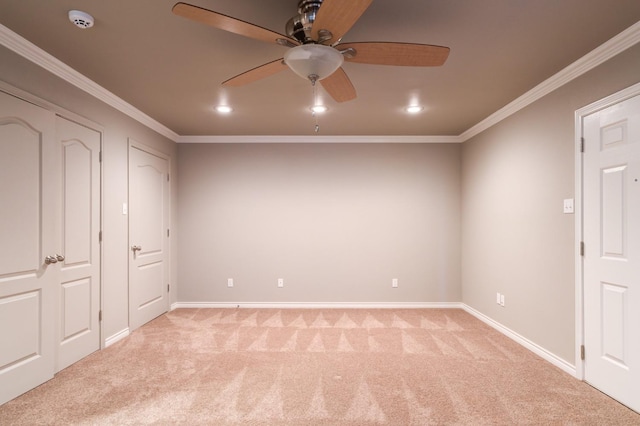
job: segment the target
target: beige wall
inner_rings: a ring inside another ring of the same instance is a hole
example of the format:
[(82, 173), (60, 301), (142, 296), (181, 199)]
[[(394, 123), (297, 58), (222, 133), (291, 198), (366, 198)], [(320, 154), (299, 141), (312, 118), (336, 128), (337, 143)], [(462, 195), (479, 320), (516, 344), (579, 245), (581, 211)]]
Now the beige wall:
[[(400, 303), (457, 302), (461, 301), (460, 272), (460, 145), (338, 144), (253, 144), (231, 145), (180, 144), (178, 157), (179, 181), (179, 301), (184, 302)], [(391, 288), (391, 278), (399, 278), (399, 288)], [(277, 278), (285, 279), (285, 288), (277, 288)], [(227, 288), (227, 278), (234, 278), (235, 288)]]
[[(574, 363), (575, 331), (574, 216), (563, 214), (563, 198), (574, 198), (575, 155), (574, 146), (574, 111), (640, 81), (640, 45), (625, 52), (545, 97), (465, 143), (462, 152), (462, 248), (463, 302), (570, 363)], [(496, 305), (496, 291), (506, 295), (505, 308)]]
[[(13, 86), (30, 93), (42, 99), (86, 118), (101, 126), (104, 130), (103, 141), (103, 263), (103, 338), (108, 338), (128, 327), (128, 216), (122, 215), (122, 204), (128, 200), (128, 138), (132, 138), (139, 142), (146, 144), (172, 157), (172, 174), (176, 176), (176, 144), (132, 119), (3, 47), (0, 47), (0, 79)], [(173, 179), (172, 189), (173, 205), (172, 228), (176, 229), (176, 179)], [(177, 266), (175, 255), (172, 264), (172, 282), (176, 282)]]

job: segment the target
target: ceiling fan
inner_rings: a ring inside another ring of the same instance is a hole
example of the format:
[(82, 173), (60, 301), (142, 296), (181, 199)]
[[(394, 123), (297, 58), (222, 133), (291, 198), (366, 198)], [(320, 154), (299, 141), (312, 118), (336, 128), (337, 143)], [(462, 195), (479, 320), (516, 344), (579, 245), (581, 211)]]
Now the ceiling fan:
[(310, 80), (313, 85), (318, 81), (336, 102), (345, 102), (356, 98), (356, 90), (342, 67), (343, 61), (367, 64), (426, 67), (443, 65), (449, 54), (449, 47), (410, 43), (380, 42), (366, 42), (340, 43), (342, 38), (368, 8), (373, 0), (300, 0), (298, 6), (298, 14), (289, 20), (286, 26), (286, 35), (210, 10), (181, 2), (174, 5), (172, 12), (176, 15), (220, 29), (254, 39), (289, 47), (283, 58), (264, 64), (226, 80), (221, 84), (227, 86), (241, 86), (267, 77), (289, 68), (302, 77)]

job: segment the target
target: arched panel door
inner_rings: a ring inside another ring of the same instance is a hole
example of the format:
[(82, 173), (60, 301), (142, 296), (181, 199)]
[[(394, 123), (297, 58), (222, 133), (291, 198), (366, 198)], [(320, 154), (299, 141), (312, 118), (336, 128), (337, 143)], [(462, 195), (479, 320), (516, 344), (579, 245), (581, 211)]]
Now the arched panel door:
[(129, 295), (130, 329), (135, 329), (167, 311), (169, 307), (169, 230), (170, 195), (169, 188), (168, 160), (147, 150), (139, 144), (131, 143), (129, 150), (129, 232), (130, 249), (129, 256)]
[(60, 160), (55, 141), (55, 114), (0, 91), (0, 320), (0, 405), (53, 377), (55, 352), (54, 339), (55, 293), (60, 274), (60, 264), (57, 258), (60, 252), (59, 230)]

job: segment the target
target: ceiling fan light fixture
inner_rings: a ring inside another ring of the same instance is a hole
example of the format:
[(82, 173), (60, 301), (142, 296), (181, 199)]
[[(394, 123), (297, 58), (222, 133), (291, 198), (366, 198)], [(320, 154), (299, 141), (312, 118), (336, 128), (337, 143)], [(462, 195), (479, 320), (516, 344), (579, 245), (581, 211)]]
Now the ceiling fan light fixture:
[(310, 76), (316, 76), (315, 79), (321, 80), (331, 75), (342, 65), (344, 58), (342, 54), (334, 48), (328, 46), (317, 44), (298, 45), (287, 51), (284, 56), (284, 61), (293, 72), (306, 79), (310, 79)]

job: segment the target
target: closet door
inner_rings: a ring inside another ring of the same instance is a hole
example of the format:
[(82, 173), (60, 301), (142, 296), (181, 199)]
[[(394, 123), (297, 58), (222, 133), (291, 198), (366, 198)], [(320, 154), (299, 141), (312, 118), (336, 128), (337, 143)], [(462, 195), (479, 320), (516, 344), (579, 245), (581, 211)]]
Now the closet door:
[(55, 143), (55, 117), (52, 113), (0, 91), (0, 299), (0, 405), (53, 377), (55, 349), (54, 341), (55, 295), (60, 276), (59, 245), (60, 156)]

